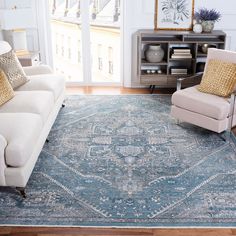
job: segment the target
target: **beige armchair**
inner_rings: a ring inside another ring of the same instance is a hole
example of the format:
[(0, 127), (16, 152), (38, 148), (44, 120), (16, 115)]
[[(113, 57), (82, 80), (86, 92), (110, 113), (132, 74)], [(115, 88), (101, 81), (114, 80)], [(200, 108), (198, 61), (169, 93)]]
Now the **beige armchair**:
[[(235, 94), (233, 93), (230, 98), (219, 97), (219, 96), (209, 94), (198, 91), (197, 86), (187, 88), (181, 90), (181, 82), (191, 77), (186, 78), (181, 78), (177, 80), (177, 91), (173, 94), (172, 99), (171, 115), (179, 121), (187, 122), (201, 127), (215, 132), (220, 133), (227, 130), (231, 130), (232, 127), (236, 125), (236, 117), (234, 114), (236, 113), (235, 104)], [(229, 51), (217, 49), (209, 49), (206, 64), (211, 59), (219, 59), (227, 62), (236, 63), (236, 52)], [(195, 76), (202, 76), (202, 74), (199, 74)]]

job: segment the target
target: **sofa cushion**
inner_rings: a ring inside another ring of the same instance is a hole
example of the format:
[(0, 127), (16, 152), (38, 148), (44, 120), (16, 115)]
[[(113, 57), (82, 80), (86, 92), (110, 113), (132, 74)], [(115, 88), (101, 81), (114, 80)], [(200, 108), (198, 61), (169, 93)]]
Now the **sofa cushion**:
[(197, 86), (192, 87), (188, 88), (175, 92), (172, 97), (172, 104), (178, 107), (197, 113), (213, 118), (218, 120), (222, 120), (226, 118), (227, 118), (230, 109), (230, 105), (228, 100), (222, 97), (205, 93), (198, 91)]
[(9, 82), (6, 77), (5, 73), (1, 70), (0, 71), (0, 106), (7, 102), (8, 101), (12, 98), (14, 97), (14, 92)]
[(43, 125), (42, 120), (40, 116), (36, 114), (24, 113), (2, 113), (0, 116), (0, 133), (7, 141), (7, 146), (5, 150), (5, 156), (6, 164), (13, 167), (19, 167), (23, 166), (30, 157), (34, 149), (40, 135)]
[(27, 91), (44, 90), (53, 92), (55, 101), (56, 101), (65, 87), (65, 81), (64, 76), (52, 74), (46, 74), (42, 75), (39, 75), (29, 76), (30, 80), (25, 84), (17, 89), (17, 91)]
[(4, 54), (0, 55), (0, 69), (2, 69), (6, 75), (13, 89), (15, 89), (22, 85), (28, 81), (28, 79), (17, 57), (13, 51), (11, 51)]
[(43, 122), (45, 123), (50, 113), (53, 108), (54, 102), (54, 97), (52, 92), (46, 91), (20, 91), (22, 92), (17, 91), (16, 93), (15, 91), (15, 97), (0, 107), (0, 113), (33, 113), (37, 114), (41, 116)]

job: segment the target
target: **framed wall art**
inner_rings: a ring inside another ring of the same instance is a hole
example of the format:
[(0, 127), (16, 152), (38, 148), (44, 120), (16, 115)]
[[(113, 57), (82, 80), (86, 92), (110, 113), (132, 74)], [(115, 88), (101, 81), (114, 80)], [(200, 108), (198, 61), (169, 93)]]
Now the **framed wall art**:
[(192, 30), (194, 10), (194, 0), (155, 0), (155, 21), (154, 19), (155, 30), (163, 29), (164, 30)]

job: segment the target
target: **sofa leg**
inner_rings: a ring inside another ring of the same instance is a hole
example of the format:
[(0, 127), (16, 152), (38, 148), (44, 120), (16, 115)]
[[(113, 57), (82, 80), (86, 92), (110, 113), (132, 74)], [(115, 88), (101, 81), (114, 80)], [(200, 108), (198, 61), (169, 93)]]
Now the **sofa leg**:
[(62, 105), (62, 108), (66, 107), (65, 106), (64, 102)]
[(26, 197), (26, 193), (25, 188), (21, 187), (16, 187), (16, 189), (25, 200), (27, 196)]
[(46, 139), (46, 143), (49, 143), (49, 139)]

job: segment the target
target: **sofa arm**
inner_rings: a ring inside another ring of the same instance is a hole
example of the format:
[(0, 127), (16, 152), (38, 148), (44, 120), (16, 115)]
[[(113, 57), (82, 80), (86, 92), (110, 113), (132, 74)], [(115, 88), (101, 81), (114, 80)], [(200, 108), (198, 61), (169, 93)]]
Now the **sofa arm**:
[(53, 72), (53, 71), (50, 66), (46, 65), (38, 65), (40, 66), (35, 66), (23, 67), (23, 69), (27, 76), (37, 75), (44, 74), (52, 74)]
[(5, 155), (5, 149), (7, 145), (7, 142), (5, 138), (0, 134), (0, 186), (4, 186), (6, 185), (5, 178), (5, 170), (6, 166), (5, 159), (4, 153)]

